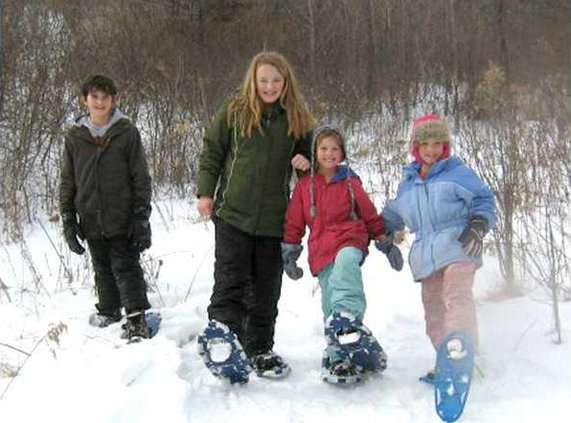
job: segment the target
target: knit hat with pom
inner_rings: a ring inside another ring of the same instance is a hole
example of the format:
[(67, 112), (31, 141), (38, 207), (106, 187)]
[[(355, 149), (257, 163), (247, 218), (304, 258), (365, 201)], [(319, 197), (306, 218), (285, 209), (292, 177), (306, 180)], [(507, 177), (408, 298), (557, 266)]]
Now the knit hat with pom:
[(418, 152), (418, 143), (427, 140), (440, 141), (445, 143), (443, 153), (439, 160), (446, 158), (450, 156), (450, 135), (448, 126), (444, 120), (440, 116), (430, 113), (432, 114), (426, 114), (414, 120), (411, 139), (411, 151), (414, 158), (421, 163), (423, 162)]

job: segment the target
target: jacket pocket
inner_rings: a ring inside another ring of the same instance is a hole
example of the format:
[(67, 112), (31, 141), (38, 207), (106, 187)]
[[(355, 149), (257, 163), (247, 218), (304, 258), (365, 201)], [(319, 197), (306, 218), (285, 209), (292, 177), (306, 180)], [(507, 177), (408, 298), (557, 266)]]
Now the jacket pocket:
[(219, 201), (219, 209), (225, 209), (242, 214), (247, 214), (247, 211), (252, 209), (252, 202), (255, 201), (251, 196), (254, 190), (254, 182), (252, 177), (248, 175), (241, 175), (238, 179), (235, 175), (236, 179), (231, 179), (224, 189), (220, 194)]
[(421, 270), (423, 263), (423, 250), (426, 249), (426, 245), (422, 242), (415, 240), (412, 245), (409, 255), (408, 260), (413, 275), (418, 274)]

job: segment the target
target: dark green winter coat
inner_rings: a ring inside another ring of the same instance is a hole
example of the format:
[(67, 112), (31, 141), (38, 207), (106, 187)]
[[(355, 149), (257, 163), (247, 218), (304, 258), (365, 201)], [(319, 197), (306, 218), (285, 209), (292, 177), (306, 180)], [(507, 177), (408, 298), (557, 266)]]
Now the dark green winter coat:
[(128, 235), (135, 210), (140, 214), (143, 210), (150, 214), (151, 180), (139, 132), (129, 119), (121, 118), (109, 128), (99, 142), (94, 139), (86, 127), (78, 124), (69, 129), (65, 137), (65, 146), (62, 160), (59, 199), (61, 215), (78, 213), (83, 233), (87, 239), (107, 238), (119, 235)]
[(229, 128), (227, 116), (229, 100), (219, 110), (211, 127), (207, 130), (200, 159), (197, 195), (215, 198), (215, 215), (246, 233), (257, 236), (282, 236), (284, 216), (289, 199), (289, 182), (292, 170), (290, 161), (298, 153), (310, 158), (310, 144), (309, 135), (298, 140), (287, 134), (288, 124), (286, 111), (276, 104), (264, 114), (262, 125), (263, 133), (254, 129), (250, 138), (244, 138), (233, 124)]

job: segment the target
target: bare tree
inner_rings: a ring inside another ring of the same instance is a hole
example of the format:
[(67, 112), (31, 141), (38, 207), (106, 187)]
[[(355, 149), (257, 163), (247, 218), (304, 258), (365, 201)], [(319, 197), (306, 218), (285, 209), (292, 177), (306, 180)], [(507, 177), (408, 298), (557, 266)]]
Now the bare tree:
[[(464, 2), (456, 0), (434, 0), (429, 6), (422, 0), (102, 0), (0, 0), (0, 109), (1, 125), (0, 163), (6, 176), (0, 182), (0, 225), (4, 236), (17, 239), (38, 213), (53, 213), (63, 133), (81, 111), (78, 96), (79, 83), (90, 73), (108, 73), (119, 85), (121, 109), (141, 127), (158, 195), (187, 197), (192, 193), (203, 132), (221, 100), (232, 94), (240, 83), (250, 58), (262, 49), (282, 51), (297, 70), (303, 91), (320, 119), (340, 122), (352, 136), (350, 148), (356, 164), (374, 166), (385, 182), (382, 195), (391, 196), (400, 177), (400, 166), (409, 159), (406, 144), (410, 122), (419, 113), (435, 111), (449, 118), (461, 143), (457, 151), (475, 166), (496, 193), (500, 220), (494, 233), (495, 247), (508, 288), (516, 289), (519, 277), (516, 260), (528, 246), (518, 235), (525, 217), (543, 208), (542, 184), (550, 184), (568, 207), (570, 195), (562, 188), (571, 184), (569, 139), (570, 115), (566, 105), (569, 95), (569, 22), (571, 11), (566, 0)], [(551, 214), (551, 225), (555, 235), (564, 214)], [(548, 139), (557, 154), (548, 155), (540, 135)], [(556, 261), (556, 272), (565, 272), (564, 261)], [(529, 230), (546, 231), (544, 223)], [(546, 172), (545, 162), (558, 172)], [(379, 190), (371, 181), (370, 190)]]

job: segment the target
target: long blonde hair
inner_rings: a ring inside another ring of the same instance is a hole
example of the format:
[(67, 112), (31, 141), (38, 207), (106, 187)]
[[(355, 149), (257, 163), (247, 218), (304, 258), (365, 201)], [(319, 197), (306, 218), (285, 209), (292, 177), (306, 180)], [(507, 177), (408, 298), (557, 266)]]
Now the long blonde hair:
[(309, 110), (301, 92), (292, 68), (284, 56), (276, 52), (262, 52), (254, 56), (247, 71), (242, 85), (237, 96), (229, 105), (228, 121), (231, 125), (232, 117), (236, 118), (236, 124), (242, 136), (251, 137), (252, 131), (256, 129), (262, 130), (261, 126), (263, 107), (263, 103), (257, 94), (256, 83), (256, 74), (259, 67), (263, 65), (270, 65), (276, 68), (284, 78), (284, 86), (279, 99), (280, 105), (286, 110), (288, 122), (288, 134), (296, 138), (300, 138), (315, 127), (315, 119)]

